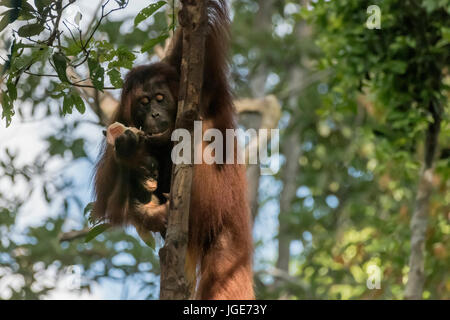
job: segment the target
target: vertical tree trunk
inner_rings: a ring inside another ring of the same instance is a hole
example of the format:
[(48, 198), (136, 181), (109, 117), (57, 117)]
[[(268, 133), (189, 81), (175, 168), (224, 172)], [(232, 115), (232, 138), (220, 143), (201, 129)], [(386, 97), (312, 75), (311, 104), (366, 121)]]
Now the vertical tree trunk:
[[(260, 179), (260, 173), (261, 169), (259, 164), (249, 164), (247, 167), (247, 176), (249, 200), (253, 221), (256, 218), (259, 206), (258, 201), (258, 191)], [(273, 0), (258, 0), (259, 9), (254, 24), (255, 30), (259, 30), (263, 32), (271, 33), (270, 32), (272, 26), (271, 21), (271, 17), (273, 2)], [(259, 66), (251, 80), (249, 85), (252, 93), (253, 98), (262, 98), (265, 94), (265, 85), (267, 80), (268, 70), (266, 65), (263, 61)], [(251, 128), (260, 129), (256, 126), (248, 126)]]
[[(287, 274), (289, 272), (290, 250), (291, 237), (288, 233), (288, 222), (286, 218), (289, 214), (292, 202), (296, 194), (296, 181), (299, 169), (299, 159), (301, 155), (301, 149), (299, 133), (294, 129), (288, 136), (284, 138), (282, 149), (286, 160), (282, 175), (283, 187), (280, 197), (279, 229), (278, 242), (278, 256), (276, 264), (277, 268), (286, 272)], [(290, 127), (294, 125), (295, 121), (290, 120)]]
[(430, 111), (433, 117), (433, 123), (429, 123), (425, 144), (425, 155), (424, 164), (421, 170), (419, 184), (417, 190), (415, 206), (410, 225), (411, 231), (411, 251), (409, 265), (408, 281), (405, 288), (405, 299), (422, 299), (423, 286), (425, 281), (424, 267), (425, 263), (425, 251), (426, 233), (428, 221), (429, 207), (433, 187), (432, 181), (434, 170), (434, 160), (437, 149), (441, 122), (440, 105), (431, 103), (430, 107)]
[[(167, 233), (164, 247), (159, 251), (161, 267), (161, 280), (160, 299), (188, 299), (191, 292), (190, 285), (185, 278), (185, 261), (188, 238), (188, 228), (191, 188), (193, 173), (193, 161), (188, 165), (175, 165), (172, 175), (172, 181)], [(197, 119), (202, 89), (205, 40), (206, 14), (206, 0), (184, 0), (179, 17), (180, 23), (183, 28), (183, 51), (181, 67), (181, 73), (177, 119), (177, 123), (185, 117)], [(191, 146), (193, 149), (193, 128), (189, 128), (191, 132)]]
[[(298, 97), (295, 93), (294, 87), (302, 87), (302, 83), (306, 82), (307, 66), (307, 57), (304, 57), (301, 65), (292, 69), (290, 76), (290, 87), (288, 92), (293, 92), (292, 96), (287, 100), (293, 111), (287, 130), (290, 131), (284, 139), (282, 146), (282, 151), (286, 160), (282, 175), (283, 187), (280, 197), (279, 230), (278, 241), (278, 256), (276, 264), (277, 268), (289, 273), (290, 247), (292, 237), (287, 231), (289, 227), (287, 217), (290, 211), (293, 199), (295, 198), (297, 185), (296, 180), (299, 173), (299, 159), (301, 155), (301, 141), (299, 132), (300, 128), (296, 122), (301, 111), (298, 105)], [(300, 42), (311, 37), (311, 27), (303, 21), (299, 21), (295, 27), (294, 32)], [(308, 5), (309, 0), (303, 0), (299, 2), (304, 6)]]
[[(276, 264), (277, 268), (289, 273), (290, 246), (292, 237), (288, 234), (288, 220), (286, 219), (290, 211), (292, 202), (295, 197), (297, 184), (296, 180), (299, 173), (299, 159), (301, 155), (301, 150), (299, 129), (297, 123), (298, 114), (300, 111), (297, 105), (298, 100), (296, 96), (289, 98), (289, 103), (294, 111), (291, 115), (287, 130), (290, 131), (284, 139), (281, 148), (285, 158), (285, 163), (282, 175), (283, 188), (280, 197), (279, 229), (278, 242), (278, 256)], [(298, 67), (292, 70), (290, 77), (291, 86), (296, 85), (305, 80), (305, 71)]]

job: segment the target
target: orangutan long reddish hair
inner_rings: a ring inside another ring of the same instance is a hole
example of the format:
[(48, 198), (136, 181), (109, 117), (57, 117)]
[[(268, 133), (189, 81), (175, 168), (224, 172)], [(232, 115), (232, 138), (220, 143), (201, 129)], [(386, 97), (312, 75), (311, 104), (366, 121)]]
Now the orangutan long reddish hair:
[[(168, 206), (163, 194), (169, 192), (172, 163), (170, 157), (172, 145), (170, 137), (175, 125), (182, 47), (182, 29), (178, 28), (174, 37), (170, 52), (162, 62), (137, 67), (130, 72), (125, 79), (120, 106), (112, 122), (120, 122), (129, 127), (140, 128), (149, 135), (146, 145), (148, 153), (157, 158), (159, 164), (158, 185), (156, 192), (161, 204), (153, 203), (143, 186), (147, 177), (145, 164), (140, 158), (141, 151), (134, 135), (128, 131), (116, 139), (115, 146), (105, 146), (98, 164), (95, 179), (96, 201), (92, 215), (116, 225), (134, 224), (138, 228), (165, 233)], [(189, 225), (188, 251), (186, 262), (187, 277), (196, 283), (193, 298), (200, 299), (253, 299), (251, 227), (244, 166), (236, 164), (194, 164)], [(229, 84), (227, 79), (228, 65), (226, 56), (229, 37), (229, 16), (225, 0), (208, 0), (208, 28), (206, 41), (204, 78), (200, 115), (203, 120), (203, 129), (218, 128), (226, 139), (225, 129), (235, 129), (235, 114)]]

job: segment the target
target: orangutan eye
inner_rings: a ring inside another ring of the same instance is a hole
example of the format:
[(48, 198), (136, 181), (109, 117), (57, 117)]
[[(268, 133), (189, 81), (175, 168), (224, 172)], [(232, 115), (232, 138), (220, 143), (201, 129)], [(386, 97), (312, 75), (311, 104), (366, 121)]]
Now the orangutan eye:
[(147, 97), (142, 97), (139, 101), (141, 105), (148, 105), (150, 103), (150, 99)]
[(164, 100), (164, 95), (160, 94), (157, 94), (155, 97), (156, 101), (161, 102)]

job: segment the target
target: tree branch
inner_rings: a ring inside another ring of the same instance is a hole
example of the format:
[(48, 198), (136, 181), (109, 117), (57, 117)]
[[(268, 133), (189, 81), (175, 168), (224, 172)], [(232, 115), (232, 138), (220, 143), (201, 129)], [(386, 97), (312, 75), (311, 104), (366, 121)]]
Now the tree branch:
[(425, 148), (424, 163), (420, 174), (420, 178), (416, 197), (415, 206), (410, 225), (411, 231), (411, 253), (409, 263), (408, 281), (405, 288), (405, 299), (422, 299), (422, 293), (425, 280), (424, 268), (425, 262), (425, 252), (426, 234), (428, 222), (429, 208), (433, 187), (432, 183), (434, 171), (434, 161), (438, 144), (440, 128), (442, 117), (442, 112), (440, 104), (431, 102), (429, 110), (433, 118), (433, 122), (429, 124), (425, 144)]
[(70, 241), (81, 238), (87, 235), (88, 234), (90, 229), (88, 228), (83, 228), (85, 229), (71, 231), (59, 234), (59, 241), (62, 242), (66, 241)]
[[(190, 165), (175, 165), (172, 174), (172, 179), (170, 203), (170, 213), (168, 219), (168, 225), (165, 244), (159, 253), (161, 266), (161, 284), (160, 299), (189, 299), (192, 284), (188, 283), (184, 276), (185, 258), (187, 249), (189, 213), (193, 170), (192, 160)], [(200, 102), (203, 80), (206, 17), (206, 0), (192, 0), (188, 1), (182, 1), (183, 5), (181, 11), (183, 19), (179, 19), (183, 29), (183, 53), (181, 65), (181, 74), (177, 118), (177, 124), (188, 114), (194, 115), (194, 118), (198, 118), (198, 110)], [(193, 149), (193, 133), (191, 128), (191, 146)]]

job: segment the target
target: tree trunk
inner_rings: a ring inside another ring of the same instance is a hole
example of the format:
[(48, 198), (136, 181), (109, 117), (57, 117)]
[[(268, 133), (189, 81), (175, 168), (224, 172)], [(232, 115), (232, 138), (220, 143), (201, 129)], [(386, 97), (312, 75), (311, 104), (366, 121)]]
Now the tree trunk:
[[(278, 244), (278, 258), (275, 267), (289, 274), (290, 246), (292, 237), (288, 232), (288, 220), (286, 219), (291, 209), (292, 202), (296, 195), (296, 189), (297, 185), (296, 180), (299, 173), (299, 159), (301, 155), (301, 140), (297, 120), (301, 111), (298, 105), (299, 98), (299, 94), (295, 88), (298, 87), (302, 88), (307, 79), (308, 57), (303, 57), (301, 65), (292, 69), (289, 82), (288, 91), (292, 95), (288, 98), (288, 102), (293, 111), (287, 129), (289, 131), (282, 144), (282, 151), (285, 157), (285, 164), (282, 175), (283, 188), (281, 192), (280, 199), (279, 227)], [(299, 21), (294, 30), (295, 35), (300, 42), (311, 37), (311, 27), (303, 21)], [(303, 0), (301, 5), (306, 5), (309, 1)]]
[[(250, 205), (253, 221), (256, 217), (259, 209), (258, 198), (259, 192), (258, 192), (261, 173), (260, 164), (248, 164), (247, 169), (248, 192)], [(271, 19), (273, 0), (258, 0), (259, 9), (254, 24), (255, 29), (260, 31), (269, 33), (272, 26)], [(261, 63), (255, 73), (252, 77), (249, 84), (253, 98), (262, 98), (265, 94), (265, 85), (267, 80), (268, 70), (265, 63)], [(259, 129), (259, 126), (251, 125), (247, 128), (252, 128)]]
[[(167, 232), (164, 246), (159, 252), (161, 268), (161, 280), (160, 299), (189, 299), (191, 291), (191, 286), (185, 278), (185, 261), (188, 238), (188, 226), (193, 166), (192, 162), (188, 165), (175, 165), (172, 175), (172, 181), (170, 199), (170, 209)], [(183, 28), (183, 53), (181, 67), (181, 74), (177, 118), (177, 123), (180, 123), (180, 119), (187, 117), (197, 119), (202, 90), (205, 41), (206, 13), (206, 0), (183, 1), (180, 17), (180, 23)], [(193, 128), (189, 128), (191, 132), (191, 146), (193, 149)]]
[(434, 170), (434, 159), (436, 154), (440, 129), (441, 120), (440, 105), (431, 103), (430, 107), (430, 111), (433, 117), (433, 123), (429, 123), (425, 144), (425, 155), (424, 164), (421, 170), (419, 182), (416, 195), (415, 206), (410, 225), (411, 231), (411, 251), (409, 265), (408, 281), (405, 288), (405, 299), (421, 299), (425, 278), (424, 270), (425, 260), (425, 251), (426, 233), (428, 221), (429, 207), (433, 187), (432, 181)]
[[(288, 273), (289, 271), (290, 249), (291, 237), (288, 233), (288, 222), (286, 218), (289, 214), (292, 202), (295, 197), (297, 184), (296, 181), (299, 169), (299, 159), (301, 155), (301, 148), (299, 134), (295, 129), (288, 136), (284, 138), (282, 149), (286, 160), (282, 175), (283, 187), (280, 197), (279, 229), (278, 244), (278, 257), (276, 265), (277, 268)], [(296, 121), (290, 121), (292, 126)]]
[[(299, 169), (299, 159), (301, 155), (300, 135), (297, 123), (298, 115), (300, 111), (297, 105), (298, 98), (294, 96), (289, 99), (289, 103), (294, 111), (291, 116), (287, 129), (290, 131), (283, 140), (282, 146), (282, 151), (285, 157), (285, 163), (282, 175), (283, 188), (280, 197), (279, 229), (278, 242), (278, 257), (276, 267), (288, 273), (289, 271), (290, 249), (291, 237), (288, 233), (288, 224), (287, 217), (290, 211), (292, 202), (295, 197), (297, 184), (296, 181)], [(305, 80), (305, 72), (298, 67), (292, 70), (290, 77), (290, 82), (291, 86), (296, 85)]]

